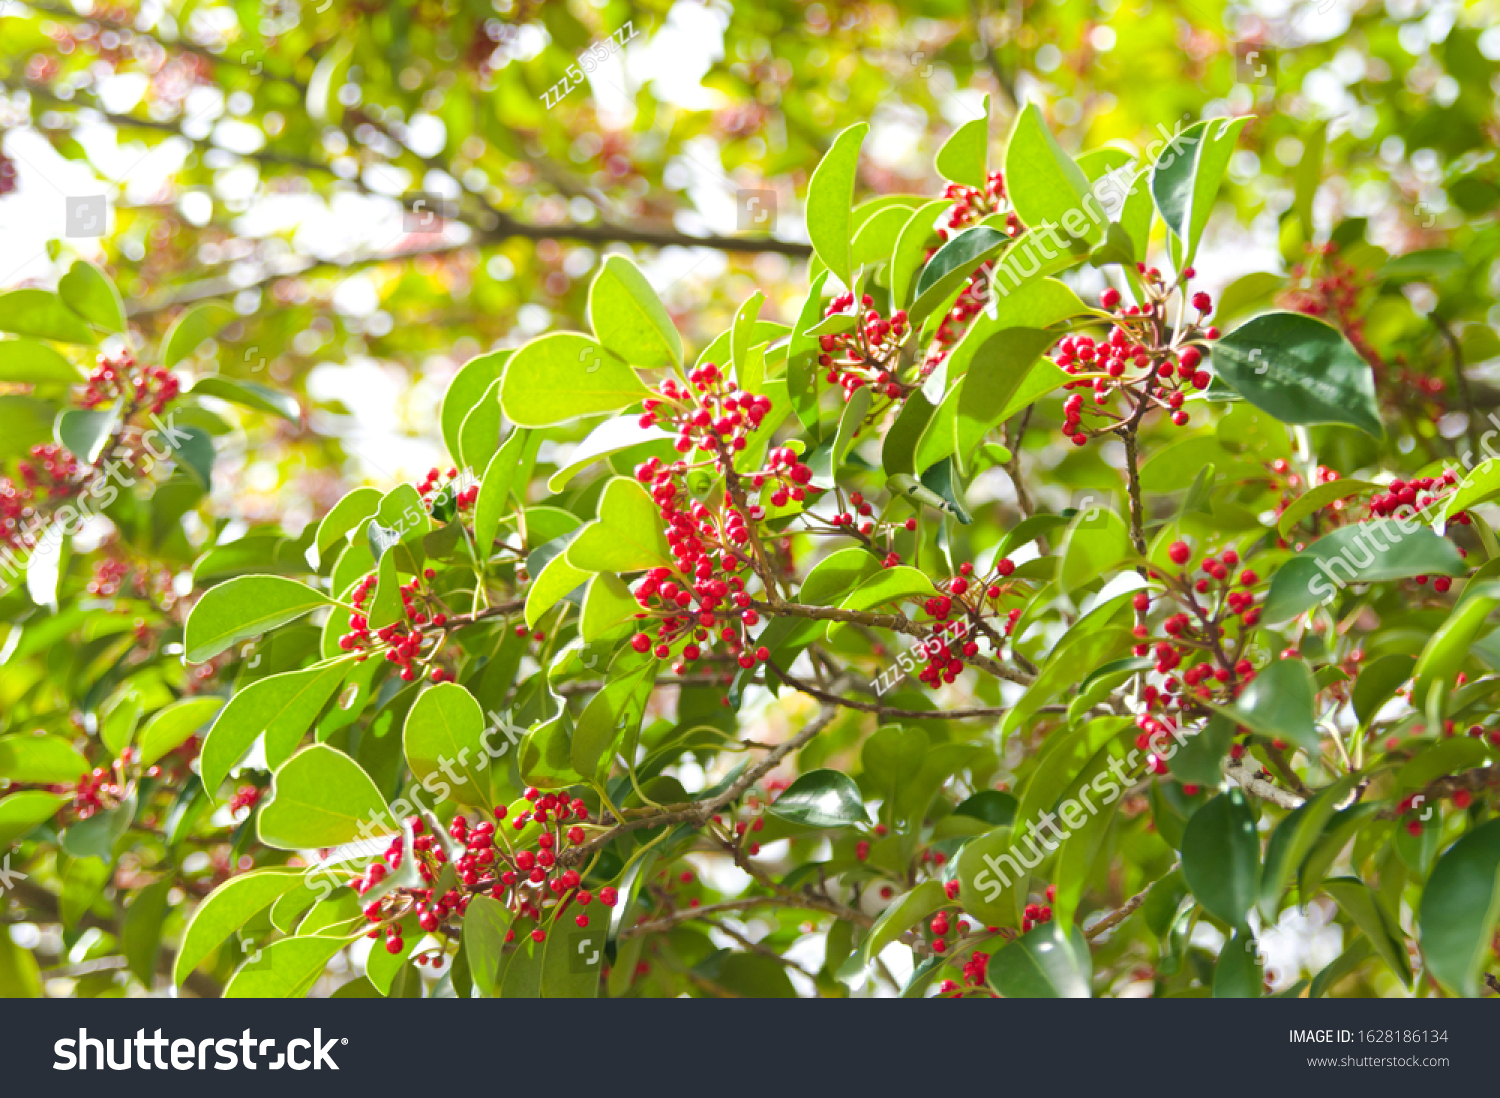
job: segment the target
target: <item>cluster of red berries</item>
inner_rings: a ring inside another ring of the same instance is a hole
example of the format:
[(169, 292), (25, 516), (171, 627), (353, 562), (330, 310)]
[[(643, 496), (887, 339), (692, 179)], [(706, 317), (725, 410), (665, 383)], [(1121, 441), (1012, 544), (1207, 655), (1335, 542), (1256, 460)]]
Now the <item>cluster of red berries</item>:
[(124, 561), (106, 557), (94, 562), (90, 581), (87, 585), (88, 594), (99, 596), (112, 596), (117, 594), (123, 582), (132, 569), (130, 565)]
[(858, 491), (850, 493), (848, 509), (835, 513), (827, 522), (836, 531), (847, 531), (872, 549), (876, 549), (874, 538), (883, 537), (886, 543), (882, 564), (887, 570), (901, 564), (902, 557), (890, 546), (894, 537), (899, 531), (914, 532), (918, 525), (916, 517), (909, 517), (901, 522), (877, 521), (873, 516), (873, 505)]
[(39, 531), (38, 504), (76, 495), (82, 486), (80, 464), (70, 452), (55, 444), (37, 444), (30, 449), (31, 459), (18, 462), (19, 483), (9, 477), (0, 477), (0, 544), (29, 551)]
[[(951, 182), (944, 190), (943, 197), (953, 201), (953, 205), (946, 213), (938, 230), (939, 238), (945, 241), (953, 234), (1003, 210), (1007, 198), (1003, 172), (995, 171), (987, 173), (986, 184), (982, 189)], [(1018, 235), (1023, 226), (1014, 211), (1007, 214), (1005, 232), (1012, 237)]]
[[(403, 607), (404, 619), (372, 631), (366, 613), (351, 614), (349, 632), (339, 637), (338, 644), (342, 650), (356, 653), (355, 662), (362, 662), (378, 647), (383, 647), (386, 659), (398, 666), (401, 680), (411, 682), (418, 678), (417, 664), (430, 662), (438, 646), (438, 633), (426, 633), (423, 628), (429, 625), (440, 633), (448, 623), (447, 613), (439, 611), (429, 615), (425, 607), (436, 598), (422, 592), (420, 578), (398, 588)], [(351, 605), (361, 612), (377, 585), (377, 575), (372, 572), (362, 578), (351, 592)], [(454, 680), (452, 672), (440, 666), (431, 666), (430, 679), (435, 683)], [(425, 569), (424, 578), (431, 580), (435, 575), (434, 569)], [(430, 639), (434, 644), (424, 652), (424, 647)]]
[(903, 383), (898, 373), (900, 350), (910, 332), (906, 310), (897, 310), (888, 319), (872, 308), (874, 298), (866, 293), (858, 305), (866, 311), (860, 317), (853, 291), (847, 291), (834, 299), (825, 310), (825, 318), (854, 311), (857, 320), (851, 332), (820, 335), (818, 365), (827, 371), (826, 382), (843, 388), (846, 403), (858, 389), (871, 385), (879, 395), (894, 401), (904, 399), (914, 387)]
[[(1241, 562), (1233, 548), (1205, 556), (1197, 566), (1205, 575), (1195, 580), (1187, 570), (1175, 575), (1151, 569), (1149, 578), (1162, 584), (1174, 601), (1188, 609), (1169, 614), (1160, 625), (1168, 639), (1148, 644), (1149, 631), (1143, 623), (1135, 626), (1135, 656), (1155, 656), (1155, 672), (1165, 680), (1159, 685), (1149, 682), (1143, 689), (1144, 712), (1136, 717), (1138, 748), (1151, 751), (1147, 767), (1159, 775), (1167, 772), (1165, 761), (1155, 751), (1177, 722), (1203, 715), (1206, 703), (1230, 703), (1256, 676), (1254, 665), (1245, 655), (1251, 633), (1261, 617), (1254, 591), (1261, 578), (1250, 568), (1235, 573)], [(1169, 546), (1168, 556), (1175, 565), (1186, 570), (1194, 555), (1187, 543), (1178, 541)], [(1142, 617), (1151, 609), (1153, 598), (1142, 590), (1133, 597), (1133, 607)]]
[(81, 775), (73, 791), (72, 807), (80, 821), (88, 819), (98, 811), (115, 806), (123, 796), (125, 783), (121, 772), (128, 756), (123, 753), (113, 769), (98, 767)]
[(937, 584), (942, 593), (925, 599), (924, 610), (933, 620), (933, 629), (921, 648), (929, 663), (918, 672), (918, 680), (934, 689), (945, 683), (952, 683), (962, 671), (964, 659), (978, 655), (980, 647), (970, 634), (983, 629), (986, 618), (994, 613), (993, 602), (1003, 596), (1009, 588), (1002, 582), (1016, 570), (1010, 558), (1002, 558), (993, 565), (985, 577), (976, 577), (973, 563), (961, 562), (958, 576)]
[[(597, 897), (584, 887), (578, 871), (559, 867), (558, 852), (564, 845), (581, 845), (587, 836), (577, 822), (563, 830), (567, 821), (587, 821), (588, 811), (583, 801), (528, 788), (525, 795), (530, 806), (512, 818), (513, 830), (522, 831), (531, 823), (543, 825), (533, 848), (514, 849), (510, 840), (497, 834), (497, 825), (509, 815), (507, 805), (494, 807), (495, 822), (484, 820), (472, 825), (461, 815), (449, 824), (448, 836), (461, 847), (452, 864), (462, 888), (451, 888), (439, 896), (433, 886), (449, 858), (445, 846), (428, 833), (420, 816), (408, 819), (413, 838), (411, 853), (425, 887), (402, 888), (365, 906), (368, 921), (385, 925), (386, 949), (397, 954), (404, 948), (400, 923), (410, 915), (424, 932), (434, 933), (445, 923), (464, 914), (473, 893), (484, 892), (536, 925), (529, 933), (534, 942), (544, 942), (546, 934), (541, 925), (553, 907), (558, 917), (573, 902), (585, 909)], [(407, 854), (404, 837), (396, 836), (382, 856), (349, 883), (362, 897), (401, 867)], [(619, 899), (615, 888), (603, 887), (596, 895), (602, 906), (613, 907)], [(589, 926), (589, 916), (582, 910), (573, 919), (579, 927)], [(374, 940), (383, 933), (378, 925), (367, 935)], [(514, 928), (506, 934), (507, 943), (515, 940)]]
[[(1424, 831), (1424, 821), (1418, 814), (1423, 803), (1431, 802), (1430, 796), (1421, 801), (1418, 794), (1412, 794), (1401, 801), (1396, 809), (1401, 815), (1410, 817), (1405, 820), (1404, 825), (1409, 833), (1419, 837)], [(1465, 810), (1473, 803), (1473, 796), (1467, 789), (1458, 789), (1448, 794), (1454, 809)], [(1474, 734), (1473, 728), (1470, 735)]]
[(238, 815), (240, 811), (253, 809), (260, 801), (264, 793), (262, 788), (252, 785), (243, 785), (238, 788), (229, 803), (228, 807), (232, 816)]
[(1047, 896), (1049, 904), (1028, 904), (1024, 907), (1021, 928), (1023, 933), (1032, 930), (1035, 926), (1052, 921), (1053, 913), (1050, 902), (1055, 899), (1055, 885), (1049, 885), (1047, 889)]
[(430, 512), (436, 508), (440, 509), (443, 489), (448, 489), (452, 504), (459, 511), (465, 510), (472, 506), (477, 499), (479, 492), (479, 484), (471, 484), (466, 487), (460, 487), (455, 483), (460, 475), (458, 468), (450, 467), (446, 472), (446, 485), (438, 468), (430, 468), (423, 481), (416, 486), (424, 504)]
[(643, 413), (639, 420), (641, 427), (664, 425), (676, 430), (675, 448), (680, 454), (713, 453), (718, 468), (723, 472), (731, 466), (731, 454), (745, 450), (748, 434), (758, 428), (772, 405), (768, 398), (739, 390), (737, 383), (711, 362), (691, 371), (688, 377), (691, 386), (681, 386), (673, 379), (667, 379), (659, 390), (643, 400)]
[[(738, 501), (733, 487), (748, 481), (774, 507), (807, 500), (812, 473), (791, 448), (783, 447), (770, 450), (764, 469), (733, 478), (715, 507), (693, 497), (685, 485), (689, 473), (701, 466), (682, 460), (666, 464), (654, 457), (635, 467), (636, 480), (647, 487), (658, 509), (675, 567), (660, 566), (647, 572), (632, 592), (643, 609), (636, 618), (655, 620), (655, 639), (644, 628), (631, 639), (634, 649), (666, 660), (676, 649), (681, 656), (674, 668), (679, 674), (718, 638), (744, 669), (770, 657), (766, 646), (753, 646), (749, 629), (760, 622), (744, 579), (737, 574), (755, 551), (751, 524), (765, 519), (763, 507)], [(660, 394), (647, 401), (643, 421), (663, 419), (678, 430), (677, 451), (685, 454), (695, 450), (711, 455), (707, 463), (724, 473), (732, 469), (732, 454), (744, 449), (747, 434), (760, 424), (771, 405), (767, 398), (742, 393), (710, 363), (689, 374), (693, 390), (680, 389), (669, 379)]]
[(150, 367), (139, 364), (130, 351), (124, 351), (114, 358), (100, 354), (96, 365), (89, 375), (85, 389), (78, 402), (83, 408), (92, 408), (125, 398), (135, 407), (148, 409), (151, 414), (158, 414), (180, 393), (180, 381), (165, 367)]
[[(1158, 269), (1138, 265), (1146, 283), (1145, 303), (1121, 307), (1121, 294), (1111, 287), (1101, 295), (1101, 307), (1115, 312), (1115, 325), (1106, 337), (1098, 342), (1088, 335), (1070, 335), (1058, 344), (1055, 362), (1068, 373), (1089, 375), (1064, 384), (1064, 390), (1093, 389), (1093, 403), (1088, 405), (1077, 391), (1065, 399), (1062, 433), (1076, 445), (1085, 445), (1090, 437), (1103, 434), (1132, 419), (1143, 401), (1167, 410), (1174, 425), (1185, 426), (1190, 418), (1183, 406), (1189, 393), (1209, 388), (1212, 376), (1202, 368), (1204, 354), (1198, 342), (1218, 339), (1218, 329), (1201, 323), (1212, 310), (1212, 299), (1202, 291), (1192, 294), (1191, 303), (1198, 315), (1168, 339), (1166, 319), (1170, 289)], [(1119, 414), (1108, 409), (1116, 396), (1125, 396), (1129, 406)], [(1195, 272), (1190, 266), (1182, 271), (1182, 293)], [(1099, 420), (1087, 428), (1083, 422), (1085, 412)]]

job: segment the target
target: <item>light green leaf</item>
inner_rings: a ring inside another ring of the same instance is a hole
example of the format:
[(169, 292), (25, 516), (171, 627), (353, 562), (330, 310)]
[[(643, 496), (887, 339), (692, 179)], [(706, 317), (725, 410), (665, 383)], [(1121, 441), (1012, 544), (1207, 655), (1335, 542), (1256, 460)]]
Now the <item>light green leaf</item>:
[(123, 333), (126, 328), (125, 312), (123, 302), (117, 289), (105, 273), (97, 267), (83, 260), (75, 260), (59, 281), (58, 292), (62, 300), (70, 309), (93, 325), (113, 333)]
[(95, 342), (95, 336), (86, 323), (64, 303), (58, 295), (41, 289), (24, 288), (0, 293), (0, 331), (35, 338), (75, 344), (91, 344)]
[(485, 720), (481, 705), (468, 690), (455, 683), (442, 683), (433, 686), (420, 695), (407, 715), (403, 732), (403, 747), (414, 778), (425, 784), (430, 775), (434, 782), (445, 776), (452, 789), (451, 796), (459, 804), (489, 806), (491, 798), (489, 769), (491, 760), (484, 743)]
[(15, 782), (46, 784), (72, 783), (92, 769), (85, 758), (67, 740), (57, 736), (17, 733), (0, 737), (0, 778)]
[[(1004, 170), (1008, 195), (1021, 220), (1032, 229), (1049, 224), (1057, 227), (1070, 212), (1086, 210), (1084, 198), (1090, 194), (1088, 179), (1075, 162), (1064, 153), (1048, 129), (1036, 104), (1028, 103), (1017, 116), (1007, 147)], [(1103, 225), (1094, 224), (1085, 233), (1085, 239), (1095, 242), (1103, 237)]]
[(191, 609), (184, 631), (185, 657), (190, 664), (205, 662), (237, 643), (287, 623), (331, 602), (327, 596), (295, 580), (273, 575), (250, 575), (233, 578), (208, 590)]
[(616, 411), (642, 399), (649, 392), (634, 370), (591, 338), (576, 333), (558, 332), (542, 336), (517, 350), (501, 381), (500, 400), (506, 414), (519, 426), (542, 427), (593, 414)]
[(82, 381), (80, 371), (58, 352), (46, 344), (29, 339), (14, 339), (0, 342), (0, 381), (21, 384), (74, 384)]
[(591, 325), (600, 343), (621, 359), (641, 368), (681, 367), (683, 360), (682, 340), (663, 304), (639, 268), (627, 257), (611, 254), (604, 260), (590, 288), (588, 308)]
[(938, 151), (934, 166), (944, 178), (973, 188), (984, 189), (987, 183), (987, 161), (989, 118), (989, 97), (985, 96), (981, 117), (969, 120), (959, 126)]
[(292, 850), (330, 847), (395, 830), (384, 799), (370, 777), (348, 756), (326, 745), (314, 744), (297, 753), (275, 772), (270, 795), (257, 816), (260, 840), (270, 847)]
[(319, 714), (340, 687), (352, 665), (346, 659), (259, 679), (235, 693), (208, 731), (200, 755), (200, 769), (205, 789), (212, 798), (231, 770), (262, 734), (265, 738), (265, 759), (273, 770), (290, 757)]
[(184, 698), (157, 712), (145, 726), (140, 735), (140, 765), (149, 767), (178, 747), (207, 723), (224, 704), (223, 699), (214, 696)]
[(238, 969), (224, 989), (224, 998), (294, 998), (303, 996), (324, 971), (334, 955), (352, 943), (352, 939), (340, 937), (307, 936), (281, 939), (265, 947)]
[(870, 126), (862, 121), (844, 130), (836, 137), (810, 179), (806, 203), (806, 223), (815, 254), (846, 287), (852, 287), (851, 218), (861, 144)]
[(602, 572), (623, 573), (674, 564), (663, 530), (658, 509), (645, 489), (633, 478), (617, 477), (608, 482), (601, 497), (598, 520), (585, 526), (567, 549), (566, 556), (573, 567), (587, 573)]
[(251, 870), (230, 878), (216, 889), (196, 908), (188, 922), (173, 968), (174, 984), (180, 985), (193, 970), (233, 933), (301, 883), (306, 871), (295, 868), (269, 867)]
[(234, 310), (219, 302), (206, 302), (191, 307), (185, 311), (173, 322), (161, 344), (162, 366), (169, 368), (175, 366), (190, 356), (204, 343), (237, 319), (237, 315)]

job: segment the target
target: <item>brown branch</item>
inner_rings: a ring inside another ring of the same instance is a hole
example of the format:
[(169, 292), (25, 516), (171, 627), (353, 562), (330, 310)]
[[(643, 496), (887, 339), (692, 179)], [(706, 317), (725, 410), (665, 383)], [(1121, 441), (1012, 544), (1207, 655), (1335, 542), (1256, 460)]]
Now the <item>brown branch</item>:
[(1132, 914), (1141, 907), (1157, 884), (1179, 868), (1181, 864), (1180, 859), (1172, 865), (1164, 875), (1130, 898), (1120, 907), (1085, 931), (1085, 937), (1091, 941), (1123, 922)]
[[(925, 639), (931, 634), (931, 628), (917, 623), (899, 613), (882, 614), (865, 611), (853, 611), (835, 607), (813, 606), (785, 602), (774, 605), (762, 602), (752, 602), (752, 607), (768, 615), (785, 615), (823, 621), (834, 621), (864, 625), (872, 628), (883, 629)], [(964, 662), (988, 671), (997, 677), (1023, 685), (1030, 685), (1033, 680), (1023, 672), (1006, 666), (991, 658), (976, 655), (964, 658)]]
[(558, 855), (558, 863), (567, 865), (583, 863), (619, 835), (633, 830), (687, 823), (701, 828), (720, 808), (737, 800), (742, 794), (773, 769), (788, 755), (799, 749), (827, 727), (837, 713), (836, 706), (824, 705), (818, 714), (802, 731), (774, 748), (759, 762), (751, 767), (723, 792), (707, 800), (652, 809), (618, 822), (606, 833), (586, 843), (571, 848)]

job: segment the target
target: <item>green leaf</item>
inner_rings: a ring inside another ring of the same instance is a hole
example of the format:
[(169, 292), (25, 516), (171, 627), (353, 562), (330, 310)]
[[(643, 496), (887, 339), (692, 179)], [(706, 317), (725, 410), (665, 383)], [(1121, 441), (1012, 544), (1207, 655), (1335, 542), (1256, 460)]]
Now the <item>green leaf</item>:
[[(1004, 171), (1008, 194), (1020, 219), (1030, 228), (1061, 223), (1070, 212), (1087, 210), (1084, 199), (1091, 194), (1088, 179), (1075, 162), (1064, 153), (1048, 129), (1036, 104), (1028, 103), (1017, 116), (1006, 151)], [(1103, 236), (1103, 225), (1096, 224), (1086, 234), (1086, 239), (1096, 242)]]
[(1371, 366), (1338, 330), (1319, 320), (1298, 313), (1270, 312), (1253, 318), (1210, 345), (1212, 363), (1219, 376), (1247, 401), (1283, 422), (1293, 424), (1349, 424), (1379, 439), (1383, 434)]
[(114, 333), (125, 333), (126, 321), (123, 302), (114, 284), (102, 270), (82, 260), (76, 260), (59, 281), (58, 292), (64, 303), (74, 312), (95, 326)]
[(320, 560), (365, 519), (374, 515), (378, 509), (383, 495), (378, 489), (367, 487), (357, 487), (342, 497), (319, 523), (314, 540), (314, 547)]
[[(51, 793), (39, 790), (22, 790), (0, 799), (0, 850), (7, 850), (16, 842), (40, 824), (52, 818), (61, 807), (71, 801), (71, 795)], [(72, 774), (68, 780), (73, 781), (83, 774), (81, 770)]]
[(1256, 940), (1245, 929), (1237, 928), (1224, 944), (1214, 969), (1213, 998), (1259, 998), (1263, 989), (1263, 976), (1258, 956)]
[(579, 632), (585, 643), (592, 642), (609, 630), (622, 623), (631, 620), (641, 607), (623, 580), (610, 572), (596, 574), (588, 585), (581, 610)]
[(265, 947), (238, 969), (224, 989), (224, 998), (300, 998), (322, 974), (334, 955), (351, 943), (351, 939), (340, 937), (307, 936), (281, 939)]
[(893, 568), (882, 569), (859, 586), (842, 602), (842, 608), (850, 610), (867, 610), (887, 603), (909, 599), (923, 599), (935, 596), (938, 592), (928, 575), (910, 566), (900, 565)]
[(458, 459), (461, 465), (475, 470), (485, 468), (499, 449), (502, 417), (499, 396), (503, 382), (498, 379), (484, 392), (463, 420), (458, 434), (459, 450)]
[(1372, 661), (1363, 668), (1355, 681), (1351, 698), (1356, 717), (1362, 726), (1369, 724), (1381, 708), (1394, 696), (1397, 689), (1410, 679), (1416, 660), (1414, 656), (1404, 653), (1392, 653)]
[(1473, 644), (1485, 626), (1488, 617), (1500, 603), (1500, 585), (1493, 582), (1468, 585), (1464, 593), (1464, 601), (1452, 611), (1442, 625), (1434, 632), (1421, 652), (1413, 671), (1414, 681), (1410, 701), (1414, 708), (1423, 709), (1434, 684), (1440, 684), (1450, 689), (1458, 672), (1468, 658)]
[(799, 601), (806, 605), (828, 605), (845, 596), (859, 584), (881, 569), (881, 561), (864, 547), (847, 547), (836, 551), (817, 563), (806, 575), (799, 592)]
[(1180, 782), (1215, 787), (1222, 781), (1221, 763), (1232, 743), (1235, 727), (1234, 722), (1221, 714), (1216, 714), (1211, 717), (1202, 731), (1186, 739), (1171, 758), (1171, 775)]
[(206, 791), (212, 798), (229, 773), (262, 734), (267, 765), (274, 770), (290, 757), (317, 717), (343, 683), (352, 665), (346, 659), (259, 679), (236, 692), (215, 721), (204, 740), (200, 755), (200, 770)]
[(939, 199), (917, 207), (909, 216), (896, 241), (889, 268), (889, 280), (893, 307), (903, 307), (908, 304), (914, 279), (924, 262), (927, 247), (936, 237), (935, 223), (937, 218), (951, 207), (951, 201)]
[(1397, 921), (1383, 906), (1379, 896), (1359, 878), (1342, 877), (1329, 879), (1323, 883), (1323, 888), (1338, 904), (1340, 909), (1352, 920), (1374, 947), (1375, 951), (1407, 987), (1413, 982), (1404, 936)]
[(157, 712), (141, 731), (139, 764), (144, 767), (150, 766), (178, 747), (208, 722), (224, 703), (221, 697), (208, 696), (185, 698)]
[(841, 772), (830, 769), (816, 769), (801, 775), (767, 808), (768, 813), (790, 822), (816, 828), (841, 828), (868, 821), (858, 788), (851, 778)]
[(57, 736), (19, 733), (0, 737), (0, 777), (15, 782), (46, 784), (74, 783), (91, 768), (83, 755), (76, 751), (69, 741)]
[(369, 836), (372, 830), (381, 833), (394, 830), (384, 798), (368, 775), (348, 756), (328, 746), (317, 744), (302, 749), (274, 773), (269, 800), (265, 801), (257, 816), (260, 841), (271, 847), (292, 850), (331, 847)]
[(78, 315), (68, 308), (59, 296), (46, 290), (26, 288), (0, 293), (0, 331), (36, 338), (75, 344), (93, 344), (96, 338), (85, 322)]
[(1239, 723), (1266, 737), (1278, 738), (1302, 748), (1315, 758), (1320, 748), (1320, 738), (1314, 717), (1314, 683), (1306, 665), (1301, 659), (1279, 659), (1259, 672), (1255, 679), (1245, 687), (1233, 706), (1222, 711)]
[(442, 683), (433, 686), (420, 695), (408, 713), (403, 730), (404, 751), (414, 777), (430, 791), (429, 779), (446, 787), (451, 782), (451, 796), (458, 804), (486, 807), (492, 803), (489, 772), (491, 760), (484, 743), (485, 718), (480, 704), (468, 690), (455, 683)]
[(534, 627), (543, 616), (570, 593), (588, 583), (594, 574), (574, 567), (562, 554), (548, 562), (534, 579), (527, 594), (524, 616), (528, 627)]
[(1454, 545), (1430, 530), (1405, 519), (1387, 518), (1344, 526), (1308, 546), (1274, 573), (1262, 612), (1268, 624), (1284, 622), (1334, 597), (1338, 590), (1352, 583), (1379, 583), (1423, 574), (1461, 576), (1468, 570)]
[(83, 381), (80, 371), (62, 355), (46, 344), (28, 339), (14, 339), (0, 342), (0, 382), (24, 384), (73, 384)]
[(764, 360), (760, 362), (760, 378), (750, 376), (750, 354), (758, 314), (765, 300), (765, 295), (758, 290), (748, 298), (736, 312), (731, 328), (730, 351), (731, 366), (740, 388), (750, 392), (758, 392), (764, 379)]
[(674, 562), (664, 533), (658, 508), (645, 489), (633, 478), (615, 477), (606, 484), (599, 505), (599, 518), (582, 529), (566, 551), (567, 560), (575, 568), (587, 573), (604, 572), (620, 573), (644, 570), (659, 566), (672, 567)]
[(569, 761), (573, 770), (586, 778), (597, 778), (606, 772), (616, 743), (638, 731), (657, 673), (658, 662), (653, 658), (625, 676), (614, 677), (591, 698), (580, 715), (571, 741)]
[(951, 903), (941, 883), (935, 880), (926, 880), (894, 899), (876, 921), (861, 947), (861, 957), (867, 965), (901, 935)]
[(304, 584), (284, 577), (268, 575), (251, 575), (233, 578), (208, 590), (190, 611), (184, 630), (185, 659), (192, 664), (205, 662), (239, 642), (264, 633), (332, 602), (327, 596)]
[(605, 928), (596, 923), (586, 928), (576, 927), (570, 915), (552, 920), (544, 945), (540, 982), (540, 997), (548, 999), (584, 999), (598, 997), (601, 971), (605, 968)]
[(962, 230), (944, 243), (922, 269), (915, 284), (915, 299), (908, 311), (913, 325), (919, 325), (968, 279), (978, 267), (1012, 246), (1011, 237), (989, 225), (978, 225)]
[(853, 266), (856, 270), (886, 261), (891, 257), (901, 233), (911, 215), (911, 208), (893, 205), (880, 211), (860, 227), (853, 240), (851, 255)]
[(44, 991), (38, 964), (33, 953), (17, 944), (8, 932), (0, 935), (0, 995), (7, 999), (43, 998)]
[(57, 442), (87, 463), (93, 463), (100, 458), (113, 432), (120, 422), (118, 408), (106, 410), (83, 410), (75, 409), (63, 412), (57, 418), (55, 431)]
[(515, 353), (511, 350), (501, 350), (478, 356), (468, 361), (453, 378), (444, 395), (439, 416), (442, 436), (449, 455), (458, 460), (460, 456), (460, 433), (464, 420), (494, 382), (500, 379), (508, 362)]
[(1245, 927), (1247, 916), (1256, 899), (1260, 867), (1260, 846), (1255, 823), (1242, 792), (1236, 788), (1214, 798), (1194, 812), (1187, 822), (1182, 841), (1182, 870), (1186, 883), (1196, 899), (1209, 913), (1236, 927)]
[(476, 544), (482, 559), (487, 559), (492, 551), (502, 518), (506, 512), (511, 497), (524, 505), (527, 487), (521, 474), (531, 468), (541, 441), (539, 435), (529, 430), (517, 430), (506, 438), (485, 469), (475, 507), (474, 532)]
[(1310, 489), (1291, 503), (1277, 521), (1277, 530), (1284, 538), (1303, 519), (1336, 501), (1367, 492), (1379, 490), (1379, 486), (1367, 481), (1354, 479), (1346, 480), (1341, 479), (1316, 486)]
[(1058, 588), (1063, 593), (1068, 593), (1103, 576), (1127, 567), (1132, 551), (1129, 532), (1122, 518), (1111, 510), (1098, 508), (1081, 511), (1074, 521), (1069, 533), (1058, 578)]
[(1443, 854), (1433, 869), (1421, 897), (1417, 922), (1426, 970), (1448, 990), (1466, 997), (1479, 997), (1483, 992), (1481, 975), (1490, 959), (1493, 936), (1500, 917), (1500, 820), (1491, 820), (1467, 833)]
[(515, 424), (526, 427), (544, 427), (592, 414), (617, 411), (642, 399), (649, 391), (631, 367), (607, 351), (599, 342), (577, 333), (559, 332), (541, 336), (517, 350), (501, 381), (500, 402), (506, 414)]
[(1151, 170), (1151, 194), (1164, 222), (1185, 248), (1184, 265), (1191, 263), (1240, 132), (1250, 119), (1246, 116), (1235, 118), (1209, 119), (1189, 126), (1174, 137)]
[(258, 383), (216, 375), (209, 375), (195, 380), (191, 391), (194, 396), (209, 396), (279, 417), (293, 423), (300, 422), (301, 408), (295, 396)]
[(992, 956), (987, 973), (988, 982), (1006, 998), (1087, 998), (1091, 997), (1092, 959), (1081, 929), (1051, 921), (1038, 926)]
[(301, 883), (305, 875), (304, 869), (271, 867), (251, 870), (230, 878), (211, 893), (196, 909), (187, 924), (173, 967), (173, 983), (178, 985), (221, 944), (233, 933)]
[(806, 225), (815, 254), (846, 287), (853, 287), (851, 251), (853, 197), (857, 178), (860, 148), (870, 125), (862, 122), (849, 127), (837, 135), (809, 181), (806, 203)]
[[(1259, 909), (1266, 923), (1273, 924), (1280, 914), (1282, 894), (1324, 832), (1338, 807), (1358, 779), (1356, 775), (1345, 775), (1289, 814), (1276, 827), (1267, 846), (1259, 893)], [(1173, 769), (1178, 769), (1174, 758)]]
[(190, 307), (173, 322), (161, 344), (162, 366), (172, 368), (194, 353), (198, 347), (237, 319), (237, 315), (233, 309), (219, 302), (207, 302)]
[(170, 875), (141, 890), (127, 908), (123, 921), (121, 947), (131, 972), (147, 987), (153, 986), (157, 957), (160, 951), (162, 927), (168, 911), (168, 894), (177, 884)]
[[(671, 446), (674, 436), (658, 427), (640, 425), (640, 416), (627, 414), (601, 423), (587, 437), (568, 453), (565, 464), (548, 480), (548, 490), (554, 493), (561, 492), (576, 475), (603, 458), (619, 454), (623, 451), (648, 452), (653, 450), (665, 460), (677, 457)], [(501, 449), (512, 445), (513, 435)], [(532, 432), (517, 432), (518, 435), (528, 435)]]
[(477, 997), (489, 998), (495, 996), (499, 986), (506, 934), (510, 930), (514, 915), (508, 907), (484, 894), (476, 894), (471, 898), (463, 919), (462, 936), (463, 948), (467, 955)]
[(935, 161), (936, 170), (946, 179), (981, 190), (987, 186), (987, 161), (989, 116), (989, 101), (986, 95), (981, 117), (969, 120), (958, 127), (938, 151)]
[(663, 304), (639, 268), (627, 257), (611, 254), (604, 260), (590, 288), (588, 303), (590, 321), (600, 344), (623, 360), (642, 368), (681, 367), (683, 360), (682, 340)]

